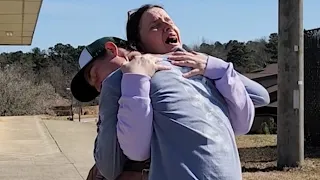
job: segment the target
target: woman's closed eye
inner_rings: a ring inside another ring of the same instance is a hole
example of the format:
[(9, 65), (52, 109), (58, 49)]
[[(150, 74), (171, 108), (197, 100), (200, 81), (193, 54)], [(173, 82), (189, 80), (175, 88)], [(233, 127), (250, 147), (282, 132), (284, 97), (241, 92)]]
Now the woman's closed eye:
[(160, 23), (158, 22), (153, 24), (152, 24), (150, 28), (150, 30), (156, 30), (160, 27)]
[(169, 24), (173, 24), (173, 21), (168, 17), (164, 18), (165, 19), (165, 23), (166, 22)]

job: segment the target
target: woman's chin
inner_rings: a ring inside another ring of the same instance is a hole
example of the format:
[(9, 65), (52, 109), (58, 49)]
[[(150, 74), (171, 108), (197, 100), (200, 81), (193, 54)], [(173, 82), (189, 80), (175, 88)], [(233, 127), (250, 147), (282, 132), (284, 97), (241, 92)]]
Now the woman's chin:
[(166, 45), (166, 49), (169, 53), (170, 52), (182, 46), (178, 43), (174, 43), (176, 44), (168, 44)]

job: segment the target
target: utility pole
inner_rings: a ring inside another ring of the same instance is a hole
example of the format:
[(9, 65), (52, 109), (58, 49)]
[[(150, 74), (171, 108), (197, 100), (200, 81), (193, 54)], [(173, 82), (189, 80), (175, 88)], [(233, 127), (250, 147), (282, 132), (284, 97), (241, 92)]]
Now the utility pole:
[(277, 164), (279, 168), (288, 167), (298, 167), (303, 163), (304, 159), (304, 45), (303, 41), (304, 37), (303, 26), (303, 0), (279, 0), (279, 10), (278, 33), (279, 37), (278, 42), (278, 95), (277, 140), (278, 160)]

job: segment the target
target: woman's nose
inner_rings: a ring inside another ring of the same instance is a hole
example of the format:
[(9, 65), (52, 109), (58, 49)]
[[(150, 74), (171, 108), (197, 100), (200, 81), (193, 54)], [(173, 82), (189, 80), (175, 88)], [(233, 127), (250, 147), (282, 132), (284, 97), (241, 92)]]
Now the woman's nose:
[(172, 29), (173, 29), (172, 25), (170, 23), (164, 22), (164, 31), (167, 32)]

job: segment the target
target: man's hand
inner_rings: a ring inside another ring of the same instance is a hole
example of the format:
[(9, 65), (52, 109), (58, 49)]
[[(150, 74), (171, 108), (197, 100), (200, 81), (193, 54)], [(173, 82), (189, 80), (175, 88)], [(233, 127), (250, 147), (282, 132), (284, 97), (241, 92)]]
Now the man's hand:
[(138, 55), (130, 57), (129, 58), (130, 61), (123, 64), (121, 68), (122, 72), (125, 73), (131, 73), (143, 75), (147, 76), (152, 77), (155, 73), (156, 72), (160, 70), (167, 70), (171, 68), (172, 67), (157, 64), (160, 60), (161, 62), (161, 58), (157, 57), (154, 56), (149, 54), (144, 54), (146, 55)]

